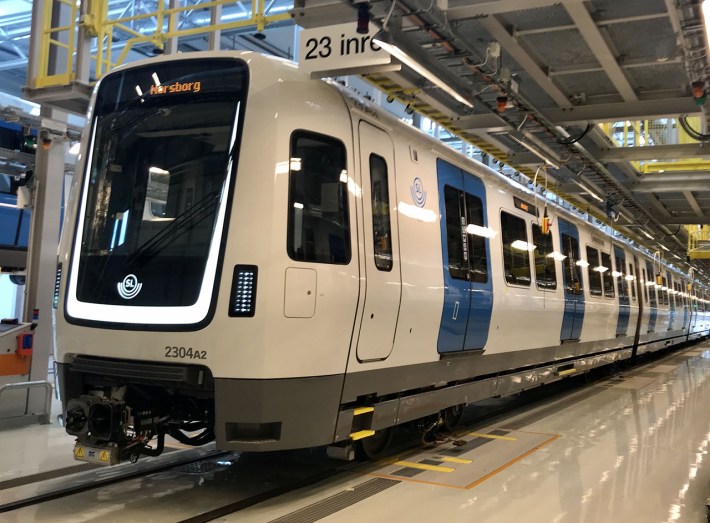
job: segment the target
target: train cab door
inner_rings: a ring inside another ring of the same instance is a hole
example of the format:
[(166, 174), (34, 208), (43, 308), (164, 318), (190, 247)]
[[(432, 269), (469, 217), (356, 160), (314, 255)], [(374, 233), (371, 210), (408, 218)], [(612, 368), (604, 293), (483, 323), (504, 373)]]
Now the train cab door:
[(364, 271), (366, 279), (364, 307), (357, 349), (358, 360), (381, 360), (387, 358), (392, 350), (400, 306), (402, 287), (399, 252), (398, 221), (396, 210), (397, 197), (396, 191), (393, 141), (387, 133), (362, 120), (359, 125), (363, 212), (365, 264)]
[(481, 180), (442, 160), (437, 160), (438, 186), (440, 198), (443, 272), (444, 276), (444, 301), (437, 347), (439, 353), (483, 349), (487, 341), (493, 303), (492, 283), (490, 277), (489, 238), (485, 205), (485, 188)]
[(563, 260), (563, 276), (565, 303), (562, 326), (560, 336), (561, 341), (576, 340), (580, 339), (582, 330), (585, 308), (585, 302), (582, 281), (581, 269), (578, 263), (580, 261), (579, 232), (575, 225), (559, 217), (558, 222), (562, 255), (566, 257)]
[(626, 335), (629, 326), (630, 310), (630, 302), (628, 290), (628, 285), (625, 272), (626, 262), (626, 256), (624, 251), (621, 247), (614, 245), (615, 269), (611, 276), (616, 278), (617, 284), (619, 307), (616, 332), (616, 336), (622, 336)]

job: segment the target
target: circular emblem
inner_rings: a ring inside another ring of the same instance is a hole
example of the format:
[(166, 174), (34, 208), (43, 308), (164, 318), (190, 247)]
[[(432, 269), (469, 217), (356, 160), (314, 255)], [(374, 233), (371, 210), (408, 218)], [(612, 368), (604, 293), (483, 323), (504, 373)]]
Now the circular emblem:
[(415, 204), (419, 207), (424, 207), (426, 200), (427, 194), (424, 189), (422, 180), (417, 176), (413, 181), (412, 187), (410, 187), (413, 200)]
[(135, 275), (129, 273), (121, 282), (117, 283), (117, 289), (120, 296), (125, 299), (131, 299), (138, 295), (142, 288), (142, 283), (140, 283)]

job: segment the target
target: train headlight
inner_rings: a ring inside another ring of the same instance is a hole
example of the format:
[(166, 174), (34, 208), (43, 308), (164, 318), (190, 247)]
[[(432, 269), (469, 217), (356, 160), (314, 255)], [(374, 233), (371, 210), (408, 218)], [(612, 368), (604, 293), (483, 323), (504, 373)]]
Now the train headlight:
[(258, 268), (254, 265), (236, 265), (234, 269), (228, 313), (230, 317), (253, 317), (255, 313)]

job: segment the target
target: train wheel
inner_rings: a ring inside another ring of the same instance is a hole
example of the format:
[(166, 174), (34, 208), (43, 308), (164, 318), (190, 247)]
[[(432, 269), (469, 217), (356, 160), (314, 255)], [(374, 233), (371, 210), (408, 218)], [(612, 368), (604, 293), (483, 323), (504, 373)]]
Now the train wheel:
[(375, 460), (384, 455), (391, 441), (393, 431), (391, 427), (376, 431), (373, 436), (371, 436), (358, 441), (356, 448), (356, 457), (361, 460)]
[(445, 429), (450, 432), (454, 430), (460, 423), (462, 418), (465, 405), (461, 404), (446, 409), (442, 412), (443, 422)]

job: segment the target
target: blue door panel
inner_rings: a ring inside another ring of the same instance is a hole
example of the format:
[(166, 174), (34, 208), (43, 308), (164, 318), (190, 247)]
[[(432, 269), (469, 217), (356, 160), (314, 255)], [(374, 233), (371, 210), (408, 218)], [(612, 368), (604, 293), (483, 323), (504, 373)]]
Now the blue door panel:
[[(563, 277), (565, 301), (565, 306), (563, 316), (563, 321), (560, 336), (561, 341), (580, 339), (582, 330), (585, 310), (585, 301), (583, 293), (577, 294), (570, 291), (574, 283), (570, 281), (571, 277), (567, 270), (563, 270)], [(576, 226), (559, 217), (557, 220), (559, 230), (561, 250), (564, 252), (564, 248), (562, 235), (565, 234), (577, 240), (579, 250), (579, 234)], [(574, 255), (578, 257), (575, 261), (579, 261), (579, 251)]]
[[(483, 348), (487, 340), (492, 312), (492, 283), (490, 277), (490, 257), (487, 255), (487, 267), (488, 279), (486, 283), (472, 282), (465, 279), (452, 277), (449, 267), (448, 240), (446, 219), (445, 190), (446, 185), (474, 196), (481, 200), (484, 210), (483, 214), (484, 226), (488, 226), (485, 210), (485, 187), (481, 180), (440, 159), (437, 162), (438, 185), (441, 221), (440, 222), (442, 242), (442, 259), (444, 279), (444, 300), (437, 349), (441, 353)], [(462, 231), (465, 224), (464, 220), (464, 205), (461, 201)], [(486, 251), (490, 252), (489, 239), (485, 240)]]
[[(655, 300), (655, 286), (649, 286), (648, 289), (649, 295), (651, 298), (649, 301), (649, 317), (648, 332), (654, 332), (657, 318), (657, 303)], [(650, 261), (646, 263), (647, 278), (655, 278), (654, 273), (653, 266)], [(645, 286), (649, 282), (644, 282)]]
[[(486, 283), (481, 283), (474, 281), (470, 281), (470, 289), (471, 297), (468, 323), (464, 345), (464, 349), (482, 349), (486, 344), (489, 330), (493, 304), (490, 255), (486, 255), (487, 263), (486, 272), (488, 276)], [(480, 199), (483, 204), (483, 225), (486, 229), (489, 225), (486, 211), (486, 201), (485, 186), (481, 180), (464, 172), (463, 177), (464, 183), (463, 188), (466, 193), (475, 196)], [(490, 243), (487, 237), (485, 243), (486, 253), (490, 253)]]
[(452, 277), (449, 268), (449, 261), (446, 220), (445, 187), (447, 185), (460, 190), (463, 186), (463, 176), (461, 170), (438, 159), (437, 166), (440, 213), (441, 218), (440, 222), (442, 242), (442, 257), (444, 280), (444, 300), (437, 348), (439, 353), (458, 351), (463, 350), (465, 339), (470, 307), (470, 285), (468, 281)]
[[(628, 327), (630, 315), (630, 302), (628, 294), (628, 291), (623, 293), (621, 291), (623, 285), (625, 289), (629, 289), (624, 279), (624, 273), (618, 277), (619, 279), (617, 287), (619, 291), (619, 310), (617, 324), (616, 335), (618, 336), (626, 334)], [(614, 246), (615, 261), (620, 260), (622, 264), (617, 264), (616, 269), (619, 273), (623, 273), (626, 266), (626, 260), (624, 251), (620, 247)]]

